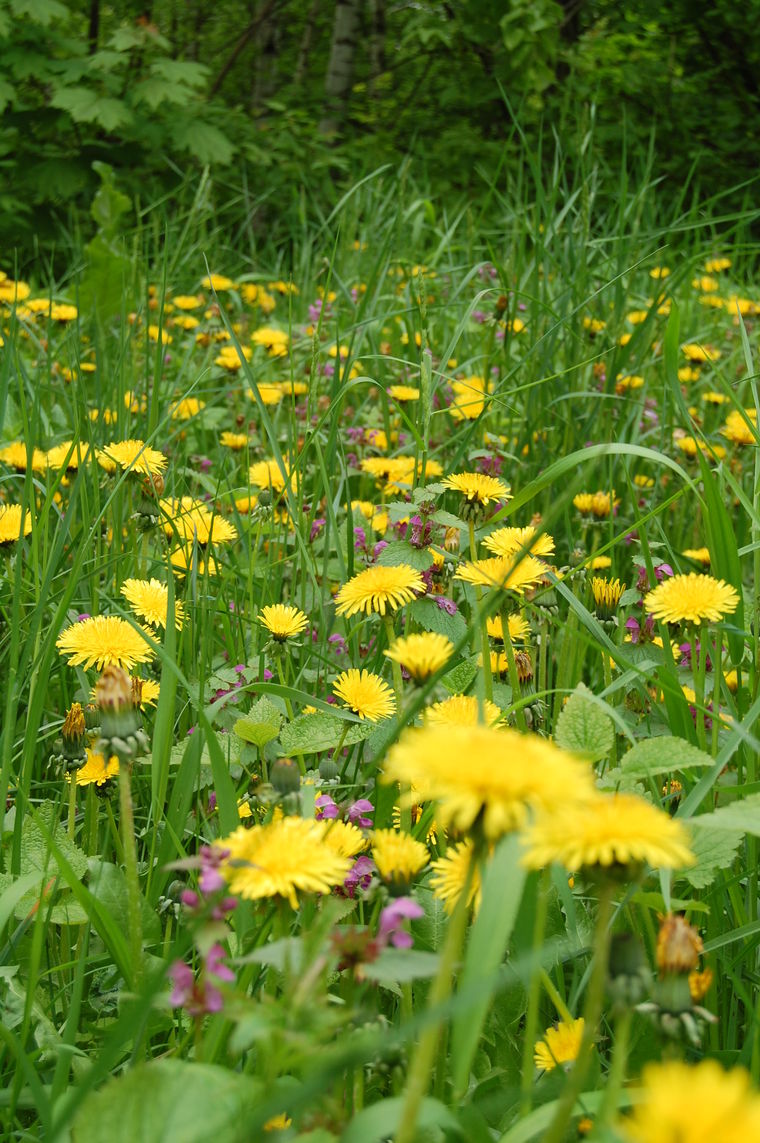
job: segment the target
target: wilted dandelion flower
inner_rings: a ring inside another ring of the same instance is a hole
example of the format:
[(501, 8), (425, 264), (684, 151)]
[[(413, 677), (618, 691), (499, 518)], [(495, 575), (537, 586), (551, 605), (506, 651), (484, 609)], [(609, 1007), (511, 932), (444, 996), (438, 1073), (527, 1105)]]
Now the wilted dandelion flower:
[[(479, 702), (476, 696), (454, 695), (449, 698), (434, 704), (427, 708), (425, 712), (425, 720), (428, 725), (437, 725), (476, 726), (481, 722)], [(492, 726), (502, 718), (502, 711), (496, 704), (484, 698), (482, 705), (482, 724)]]
[(0, 545), (12, 543), (18, 541), (21, 536), (28, 536), (32, 530), (32, 516), (29, 511), (23, 512), (23, 523), (22, 519), (22, 507), (16, 504), (4, 505), (0, 504)]
[(570, 870), (600, 866), (606, 869), (623, 866), (647, 864), (655, 868), (684, 868), (694, 863), (687, 832), (681, 823), (644, 799), (632, 794), (598, 795), (581, 805), (559, 802), (546, 813), (539, 815), (526, 831), (523, 865), (538, 870), (556, 861)]
[(642, 1085), (629, 1116), (617, 1120), (615, 1126), (625, 1143), (744, 1143), (760, 1137), (760, 1097), (752, 1086), (749, 1073), (740, 1067), (725, 1071), (716, 1060), (706, 1059), (696, 1064), (689, 1064), (676, 1060), (647, 1065), (642, 1072)]
[(357, 574), (340, 589), (336, 596), (336, 614), (350, 616), (358, 612), (386, 614), (410, 602), (425, 591), (425, 584), (419, 571), (406, 564), (392, 566), (374, 565)]
[[(121, 593), (127, 600), (134, 613), (152, 625), (166, 626), (168, 603), (168, 587), (153, 577), (149, 580), (129, 579), (125, 580), (121, 588)], [(184, 620), (184, 603), (175, 599), (174, 608), (175, 627), (181, 630)]]
[(453, 645), (449, 639), (441, 633), (423, 632), (397, 639), (390, 648), (384, 652), (387, 657), (399, 663), (415, 682), (422, 683), (446, 664), (453, 652)]
[(455, 578), (485, 588), (492, 588), (496, 587), (521, 593), (528, 587), (538, 584), (546, 572), (546, 566), (533, 556), (524, 556), (515, 564), (515, 556), (495, 556), (489, 558), (462, 563), (455, 574)]
[(258, 617), (259, 621), (270, 633), (277, 642), (282, 642), (301, 633), (308, 624), (308, 617), (299, 609), (292, 605), (275, 604), (263, 607)]
[(249, 900), (278, 897), (288, 901), (295, 910), (298, 906), (297, 892), (328, 893), (331, 888), (342, 883), (351, 866), (351, 859), (339, 853), (325, 841), (329, 823), (288, 816), (248, 829), (242, 826), (215, 844), (224, 853), (219, 870), (229, 884), (231, 892)]
[(425, 845), (408, 834), (392, 829), (374, 830), (371, 839), (371, 854), (381, 878), (385, 881), (402, 885), (407, 889), (416, 875), (426, 866), (429, 860), (429, 853)]
[[(559, 801), (571, 803), (592, 797), (591, 773), (587, 766), (544, 739), (506, 729), (429, 724), (424, 727), (407, 729), (386, 757), (383, 769), (383, 782), (399, 781), (403, 787), (415, 786), (414, 799), (437, 802), (436, 821), (443, 827), (465, 832), (478, 825), (488, 839), (496, 839), (506, 832), (523, 827), (530, 807), (552, 807)], [(412, 800), (408, 793), (402, 799), (408, 806)]]
[(361, 718), (374, 722), (388, 717), (395, 712), (395, 700), (392, 690), (379, 676), (368, 671), (352, 668), (338, 675), (333, 685), (333, 692), (350, 710)]
[(117, 665), (129, 671), (135, 664), (150, 660), (154, 653), (145, 636), (128, 622), (118, 617), (106, 616), (95, 616), (73, 624), (59, 635), (56, 644), (61, 653), (68, 656), (68, 663), (72, 666), (81, 666), (88, 669), (94, 666), (99, 670), (110, 665)]
[(484, 538), (483, 542), (485, 547), (495, 555), (509, 556), (521, 551), (525, 551), (536, 557), (544, 557), (552, 555), (555, 549), (555, 545), (553, 537), (546, 533), (536, 535), (536, 530), (533, 526), (521, 527), (506, 527), (498, 529)]
[[(472, 859), (473, 843), (469, 839), (448, 847), (444, 855), (433, 862), (431, 868), (433, 875), (430, 880), (430, 886), (435, 897), (442, 901), (447, 912), (452, 914), (463, 893)], [(476, 913), (480, 906), (482, 895), (482, 885), (480, 871), (477, 864), (472, 872), (467, 900), (468, 906), (473, 904)]]
[(534, 1049), (534, 1061), (536, 1068), (545, 1071), (551, 1071), (557, 1066), (574, 1062), (579, 1053), (584, 1034), (585, 1022), (582, 1017), (571, 1022), (564, 1021), (547, 1029), (542, 1040), (536, 1042)]
[(509, 496), (510, 490), (509, 486), (497, 478), (480, 473), (458, 473), (445, 478), (441, 483), (448, 488), (460, 492), (467, 501), (485, 505), (496, 500), (506, 500)]
[(105, 457), (124, 471), (131, 471), (153, 476), (161, 474), (169, 463), (163, 453), (149, 447), (141, 440), (130, 439), (125, 441), (113, 442), (105, 446), (102, 451)]
[(734, 587), (708, 575), (691, 573), (687, 575), (677, 575), (664, 580), (644, 597), (644, 608), (655, 618), (669, 623), (688, 622), (699, 625), (704, 621), (717, 622), (726, 615), (735, 612), (739, 602), (739, 597)]

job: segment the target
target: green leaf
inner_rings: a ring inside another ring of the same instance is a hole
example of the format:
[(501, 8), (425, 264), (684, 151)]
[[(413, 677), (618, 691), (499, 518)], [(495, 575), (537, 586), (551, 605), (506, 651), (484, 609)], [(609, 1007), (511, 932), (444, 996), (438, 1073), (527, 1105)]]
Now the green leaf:
[(174, 142), (177, 147), (194, 155), (201, 163), (226, 165), (231, 162), (235, 152), (234, 146), (227, 136), (213, 126), (200, 120), (188, 120), (176, 124), (174, 132)]
[(134, 103), (144, 103), (153, 110), (166, 103), (178, 105), (186, 104), (190, 93), (186, 86), (155, 76), (148, 76), (135, 85), (132, 90), (132, 98)]
[(76, 122), (89, 122), (98, 124), (108, 131), (112, 131), (131, 122), (133, 115), (127, 104), (120, 100), (103, 97), (96, 91), (80, 86), (58, 88), (50, 100), (51, 106), (67, 111)]
[(450, 694), (456, 694), (465, 693), (477, 673), (477, 661), (474, 657), (463, 661), (442, 677), (441, 681)]
[[(280, 743), (285, 754), (311, 754), (336, 748), (341, 740), (346, 729), (346, 721), (319, 712), (300, 715), (283, 727), (280, 733)], [(366, 722), (349, 725), (344, 741), (344, 745), (351, 745), (364, 740), (371, 734), (375, 724)]]
[[(25, 919), (39, 905), (53, 924), (82, 924), (89, 919), (87, 913), (57, 880), (61, 871), (36, 821), (28, 816), (22, 825), (19, 879), (7, 874), (0, 874), (0, 896), (12, 906), (13, 915), (20, 920)], [(58, 818), (58, 811), (54, 803), (46, 802), (39, 807), (38, 814), (43, 824), (52, 834), (54, 843), (77, 877), (81, 879), (87, 871), (87, 857), (71, 840)], [(21, 894), (12, 892), (14, 884), (27, 886)], [(52, 907), (47, 894), (54, 891), (56, 895)]]
[(117, 1143), (129, 1140), (173, 1140), (184, 1143), (243, 1143), (251, 1137), (247, 1123), (261, 1099), (260, 1085), (250, 1076), (244, 1076), (225, 1068), (173, 1059), (164, 1059), (138, 1065), (87, 1096), (74, 1119), (72, 1133), (73, 1143)]
[(700, 817), (688, 821), (691, 828), (691, 841), (690, 846), (697, 860), (694, 866), (680, 871), (675, 875), (674, 880), (686, 880), (696, 889), (706, 888), (714, 881), (719, 872), (724, 871), (732, 865), (744, 836), (741, 830), (728, 830), (711, 828), (700, 825)]
[[(112, 917), (125, 937), (129, 936), (128, 888), (124, 872), (117, 866), (96, 858), (90, 858), (90, 874), (89, 888), (92, 895)], [(161, 936), (161, 926), (159, 918), (141, 894), (140, 899), (144, 941), (148, 944), (158, 943)]]
[(55, 20), (63, 20), (70, 16), (67, 6), (57, 0), (11, 0), (11, 7), (14, 17), (44, 26), (48, 25)]
[(210, 70), (206, 65), (191, 61), (163, 58), (154, 61), (151, 66), (151, 73), (173, 85), (183, 85), (189, 87), (201, 87), (205, 84)]
[(455, 1015), (452, 1028), (452, 1075), (455, 1092), (465, 1093), (493, 992), (498, 982), (497, 970), (503, 959), (513, 930), (523, 892), (526, 873), (519, 863), (520, 847), (517, 835), (509, 835), (498, 844), (483, 873), (483, 885), (481, 906), (471, 930), (459, 987), (462, 991), (483, 981), (491, 985), (474, 997), (466, 1008)]
[(439, 958), (437, 954), (421, 950), (386, 947), (374, 962), (364, 965), (362, 970), (365, 977), (380, 983), (403, 983), (418, 979), (425, 979), (434, 976), (438, 966)]
[(438, 605), (434, 599), (424, 597), (409, 604), (407, 610), (407, 614), (426, 630), (444, 635), (454, 643), (458, 642), (464, 635), (466, 631), (466, 624), (462, 615), (457, 611), (452, 615)]
[(760, 837), (760, 794), (753, 794), (722, 807), (709, 814), (700, 815), (689, 819), (690, 826), (705, 827), (715, 830), (740, 831)]
[(234, 732), (245, 741), (261, 748), (278, 735), (282, 721), (282, 715), (268, 699), (262, 697), (256, 701), (247, 715), (236, 721), (233, 728)]
[(665, 735), (652, 738), (638, 742), (621, 760), (620, 768), (627, 779), (645, 779), (652, 776), (710, 766), (714, 764), (713, 758), (684, 739)]
[(377, 563), (386, 566), (408, 565), (419, 571), (425, 571), (434, 563), (432, 555), (425, 549), (420, 549), (415, 547), (406, 540), (397, 540), (391, 542), (382, 550), (377, 558)]
[(565, 750), (584, 756), (592, 762), (600, 761), (608, 755), (614, 743), (614, 726), (612, 721), (600, 706), (600, 701), (595, 698), (585, 685), (581, 683), (570, 697), (558, 719), (555, 737), (556, 743)]
[[(383, 1099), (364, 1109), (355, 1115), (342, 1134), (340, 1143), (376, 1143), (395, 1136), (400, 1123), (405, 1101), (402, 1096)], [(444, 1104), (434, 1099), (427, 1097), (421, 1101), (417, 1123), (416, 1139), (421, 1132), (436, 1129), (436, 1138), (440, 1131), (454, 1133), (462, 1139), (463, 1135), (451, 1112)]]
[[(20, 863), (20, 872), (22, 876), (27, 873), (36, 872), (41, 879), (58, 875), (59, 869), (57, 862), (51, 855), (49, 846), (35, 820), (31, 818), (25, 818), (22, 828)], [(81, 879), (87, 871), (87, 859), (83, 851), (72, 842), (64, 827), (58, 819), (58, 808), (51, 802), (44, 802), (38, 808), (38, 814), (44, 827), (48, 829), (52, 835), (54, 843), (77, 877)]]

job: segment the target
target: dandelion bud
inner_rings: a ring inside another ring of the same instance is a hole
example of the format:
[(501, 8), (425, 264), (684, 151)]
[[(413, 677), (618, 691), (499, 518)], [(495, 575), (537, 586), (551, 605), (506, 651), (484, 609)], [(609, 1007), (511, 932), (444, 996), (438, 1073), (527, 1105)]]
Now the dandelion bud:
[(702, 941), (696, 929), (690, 925), (682, 916), (670, 914), (661, 919), (660, 928), (657, 941), (656, 954), (657, 965), (661, 976), (672, 974), (689, 974), (696, 969), (703, 946)]
[(285, 795), (297, 792), (300, 787), (300, 773), (298, 767), (291, 759), (281, 758), (276, 761), (272, 767), (270, 775), (271, 784), (280, 795)]

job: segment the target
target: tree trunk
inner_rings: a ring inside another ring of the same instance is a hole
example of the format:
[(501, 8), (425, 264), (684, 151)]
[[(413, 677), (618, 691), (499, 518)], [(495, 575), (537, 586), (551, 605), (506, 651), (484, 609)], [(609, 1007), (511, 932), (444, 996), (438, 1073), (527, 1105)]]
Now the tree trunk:
[(386, 63), (386, 21), (385, 0), (370, 0), (371, 26), (370, 49), (370, 74), (368, 87), (370, 96), (374, 94), (377, 79), (385, 71)]
[(93, 55), (97, 52), (99, 35), (100, 21), (100, 0), (91, 0), (89, 14), (88, 38), (89, 50), (89, 54)]
[(353, 79), (355, 58), (359, 32), (361, 0), (337, 0), (336, 5), (330, 54), (325, 84), (325, 103), (323, 117), (319, 126), (320, 133), (329, 134), (337, 132), (345, 116)]
[(321, 0), (312, 0), (307, 16), (301, 40), (294, 78), (296, 84), (300, 85), (304, 80), (309, 61), (315, 27), (321, 4)]

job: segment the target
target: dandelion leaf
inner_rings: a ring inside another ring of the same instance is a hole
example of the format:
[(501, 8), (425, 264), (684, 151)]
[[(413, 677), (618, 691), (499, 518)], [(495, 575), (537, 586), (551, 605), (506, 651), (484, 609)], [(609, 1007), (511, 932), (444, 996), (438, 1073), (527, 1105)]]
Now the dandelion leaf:
[[(280, 743), (285, 754), (311, 754), (336, 748), (342, 738), (346, 725), (345, 721), (322, 713), (302, 714), (285, 726), (280, 733)], [(375, 725), (371, 721), (349, 725), (343, 745), (350, 745), (365, 740), (371, 733)]]
[[(698, 818), (690, 821), (691, 848), (696, 858), (696, 864), (678, 873), (678, 880), (686, 880), (696, 889), (706, 888), (713, 882), (718, 874), (731, 866), (735, 859), (737, 850), (743, 839), (743, 832), (738, 829), (713, 828), (701, 825)], [(715, 815), (704, 815), (708, 818)]]

